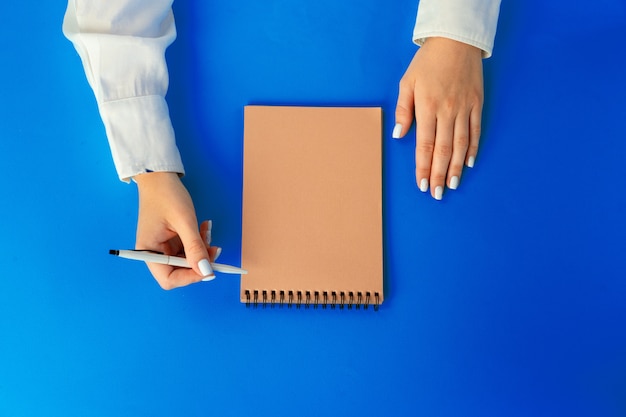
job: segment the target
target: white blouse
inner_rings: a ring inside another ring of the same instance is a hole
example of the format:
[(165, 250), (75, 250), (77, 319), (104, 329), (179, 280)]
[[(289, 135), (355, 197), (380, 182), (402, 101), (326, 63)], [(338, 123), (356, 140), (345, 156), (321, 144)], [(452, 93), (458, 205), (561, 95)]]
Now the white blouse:
[(456, 40), (477, 47), (483, 51), (483, 57), (488, 58), (492, 53), (501, 0), (421, 0), (419, 4), (417, 18), (412, 40), (421, 46), (427, 37), (444, 37)]
[[(173, 0), (69, 0), (63, 24), (63, 32), (73, 43), (81, 58), (88, 81), (95, 94), (101, 117), (104, 123), (115, 166), (121, 180), (127, 181), (135, 175), (151, 171), (168, 171), (184, 174), (184, 168), (178, 151), (165, 97), (169, 81), (164, 51), (176, 38), (176, 29), (171, 7)], [(492, 51), (501, 0), (420, 0), (413, 39), (420, 46), (426, 38), (435, 36), (450, 38), (481, 48), (484, 57), (489, 57)]]

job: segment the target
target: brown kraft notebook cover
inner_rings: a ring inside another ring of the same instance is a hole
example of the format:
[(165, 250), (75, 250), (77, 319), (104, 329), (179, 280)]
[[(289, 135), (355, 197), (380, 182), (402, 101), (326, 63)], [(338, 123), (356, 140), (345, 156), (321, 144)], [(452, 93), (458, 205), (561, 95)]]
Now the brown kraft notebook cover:
[(378, 306), (383, 300), (381, 140), (382, 128), (382, 110), (378, 108), (246, 106), (244, 110), (244, 154), (242, 232), (242, 267), (249, 272), (241, 277), (240, 301), (249, 304), (347, 306)]

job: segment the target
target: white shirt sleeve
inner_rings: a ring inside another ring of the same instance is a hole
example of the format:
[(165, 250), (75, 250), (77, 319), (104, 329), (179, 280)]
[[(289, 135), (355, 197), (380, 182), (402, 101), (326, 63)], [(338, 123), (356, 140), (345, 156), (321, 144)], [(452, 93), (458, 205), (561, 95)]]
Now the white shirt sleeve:
[(183, 165), (178, 151), (165, 97), (170, 82), (164, 52), (176, 37), (175, 23), (171, 7), (173, 0), (69, 0), (63, 24), (63, 32), (73, 43), (81, 58), (88, 81), (95, 94), (101, 117), (104, 123), (114, 162), (120, 179), (127, 181), (134, 175), (151, 171), (168, 171), (184, 174)]
[(413, 38), (414, 42), (419, 45), (423, 44), (427, 37), (445, 37), (475, 46), (483, 51), (483, 57), (488, 58), (492, 54), (500, 6), (500, 0), (420, 0)]

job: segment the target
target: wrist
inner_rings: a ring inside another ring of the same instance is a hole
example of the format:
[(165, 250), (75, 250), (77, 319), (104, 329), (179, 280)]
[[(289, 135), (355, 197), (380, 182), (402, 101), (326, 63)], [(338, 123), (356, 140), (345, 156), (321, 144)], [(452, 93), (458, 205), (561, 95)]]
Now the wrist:
[(133, 177), (133, 181), (137, 184), (138, 188), (142, 189), (145, 188), (152, 187), (158, 184), (162, 184), (165, 182), (180, 181), (179, 174), (174, 172), (162, 171), (157, 172), (149, 172), (138, 174)]
[(428, 46), (428, 48), (436, 48), (442, 51), (448, 51), (451, 53), (462, 53), (470, 55), (476, 55), (477, 57), (482, 58), (482, 50), (470, 44), (455, 40), (450, 38), (442, 37), (430, 37), (426, 38), (422, 47)]

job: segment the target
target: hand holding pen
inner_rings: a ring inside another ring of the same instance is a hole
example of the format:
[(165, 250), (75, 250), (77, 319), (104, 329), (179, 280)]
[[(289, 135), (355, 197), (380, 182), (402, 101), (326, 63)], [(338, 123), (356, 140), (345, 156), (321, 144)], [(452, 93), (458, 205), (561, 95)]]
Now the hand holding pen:
[[(133, 260), (143, 261), (144, 262), (183, 268), (191, 268), (185, 257), (172, 256), (149, 250), (118, 250), (110, 249), (109, 254), (123, 258)], [(211, 270), (227, 274), (247, 274), (247, 270), (238, 267), (214, 262), (210, 262)], [(203, 231), (201, 232), (206, 242), (208, 247), (210, 246), (212, 221), (204, 221), (202, 227)], [(200, 281), (210, 281), (215, 278), (215, 274), (205, 277)], [(221, 248), (218, 247), (213, 260), (217, 259), (221, 253)]]
[(139, 213), (137, 225), (136, 249), (149, 250), (171, 256), (186, 258), (191, 268), (182, 268), (164, 264), (147, 263), (148, 268), (161, 287), (167, 290), (188, 285), (206, 279), (211, 279), (215, 276), (210, 263), (215, 260), (219, 248), (210, 246), (209, 222), (203, 222), (199, 229), (194, 206), (189, 194), (176, 173), (170, 172), (151, 172), (134, 176), (139, 192)]

